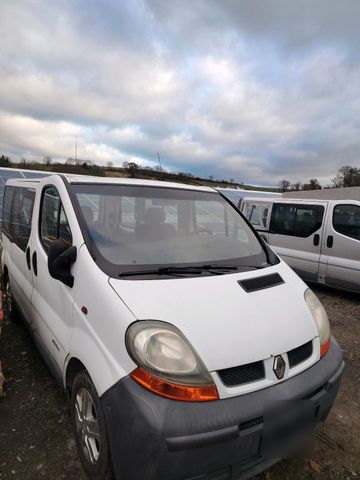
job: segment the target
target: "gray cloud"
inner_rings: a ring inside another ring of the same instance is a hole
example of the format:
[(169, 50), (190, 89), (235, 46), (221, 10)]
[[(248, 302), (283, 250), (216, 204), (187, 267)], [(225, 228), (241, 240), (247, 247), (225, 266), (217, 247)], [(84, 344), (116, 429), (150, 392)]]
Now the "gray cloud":
[(205, 0), (191, 2), (155, 0), (129, 2), (84, 0), (77, 2), (4, 0), (0, 5), (0, 151), (19, 157), (37, 158), (47, 155), (64, 160), (73, 153), (74, 136), (78, 136), (80, 154), (101, 164), (110, 160), (118, 164), (131, 160), (144, 164), (156, 163), (157, 151), (168, 168), (262, 184), (274, 184), (284, 175), (294, 181), (317, 177), (326, 184), (343, 164), (359, 164), (358, 154), (360, 143), (360, 60), (358, 55), (360, 2), (349, 0), (343, 5), (331, 0), (294, 2), (290, 0), (254, 0), (250, 2)]

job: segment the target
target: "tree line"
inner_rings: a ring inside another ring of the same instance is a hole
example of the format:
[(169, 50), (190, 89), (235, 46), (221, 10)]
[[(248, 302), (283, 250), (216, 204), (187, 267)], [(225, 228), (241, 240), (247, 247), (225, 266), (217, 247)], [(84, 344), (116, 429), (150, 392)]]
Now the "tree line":
[(331, 180), (331, 184), (323, 187), (319, 182), (317, 178), (312, 178), (307, 182), (303, 184), (301, 182), (297, 182), (293, 184), (287, 179), (283, 179), (278, 182), (279, 190), (283, 192), (288, 191), (315, 190), (325, 189), (332, 188), (340, 188), (349, 187), (360, 186), (360, 168), (355, 167), (346, 165), (340, 168), (337, 173), (335, 177)]
[[(221, 179), (215, 179), (213, 175), (209, 175), (207, 179), (196, 176), (188, 172), (180, 172), (176, 173), (167, 171), (160, 166), (153, 167), (147, 166), (143, 167), (133, 162), (123, 162), (122, 168), (113, 166), (113, 162), (107, 162), (106, 167), (101, 167), (90, 162), (82, 161), (74, 164), (74, 159), (70, 158), (64, 163), (54, 163), (50, 157), (44, 157), (42, 162), (29, 163), (25, 159), (21, 159), (20, 163), (12, 162), (8, 156), (0, 155), (0, 167), (5, 167), (40, 170), (51, 171), (62, 173), (85, 174), (89, 175), (104, 176), (108, 172), (122, 171), (128, 176), (134, 178), (152, 178), (162, 180), (186, 182), (200, 185), (205, 183), (210, 184), (215, 183), (219, 186), (223, 186), (235, 188), (243, 188), (249, 187), (241, 182), (236, 182), (233, 177), (229, 180)], [(331, 180), (331, 184), (323, 187), (320, 183), (317, 178), (312, 178), (306, 183), (297, 182), (293, 184), (288, 179), (283, 179), (278, 182), (278, 189), (283, 192), (288, 191), (315, 190), (326, 188), (338, 188), (360, 186), (360, 168), (349, 166), (343, 166), (338, 171), (335, 177)], [(277, 189), (270, 189), (274, 191)]]

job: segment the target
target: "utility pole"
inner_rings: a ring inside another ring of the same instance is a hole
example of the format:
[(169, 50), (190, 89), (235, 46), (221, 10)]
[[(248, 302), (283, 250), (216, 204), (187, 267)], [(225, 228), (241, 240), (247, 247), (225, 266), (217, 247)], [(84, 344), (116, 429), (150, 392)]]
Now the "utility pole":
[(77, 136), (75, 136), (75, 165), (77, 162)]
[(159, 162), (160, 168), (162, 171), (162, 167), (159, 153), (157, 153), (158, 158)]

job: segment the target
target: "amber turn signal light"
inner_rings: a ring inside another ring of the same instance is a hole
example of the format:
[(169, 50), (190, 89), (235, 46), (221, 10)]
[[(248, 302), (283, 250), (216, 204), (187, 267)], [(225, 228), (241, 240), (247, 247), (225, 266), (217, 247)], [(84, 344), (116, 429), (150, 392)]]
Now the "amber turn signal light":
[(330, 337), (329, 340), (324, 344), (320, 346), (320, 357), (323, 357), (328, 351), (330, 347)]
[(139, 367), (131, 373), (131, 377), (147, 389), (159, 395), (176, 400), (197, 402), (218, 400), (219, 398), (217, 389), (215, 385), (211, 386), (190, 386), (178, 385), (167, 382), (156, 377)]

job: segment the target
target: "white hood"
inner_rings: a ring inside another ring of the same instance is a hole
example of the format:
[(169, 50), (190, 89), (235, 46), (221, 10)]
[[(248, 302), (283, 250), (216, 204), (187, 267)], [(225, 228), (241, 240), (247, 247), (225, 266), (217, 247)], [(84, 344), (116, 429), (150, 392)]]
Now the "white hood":
[[(191, 343), (205, 364), (209, 371), (213, 371), (261, 360), (290, 350), (309, 341), (318, 335), (317, 328), (304, 299), (304, 293), (306, 286), (288, 266), (282, 262), (275, 266), (262, 270), (204, 277), (158, 280), (139, 280), (109, 279), (110, 284), (135, 316), (138, 320), (161, 320), (175, 325)], [(284, 284), (248, 293), (237, 283), (241, 280), (265, 275), (277, 272), (285, 280)]]

